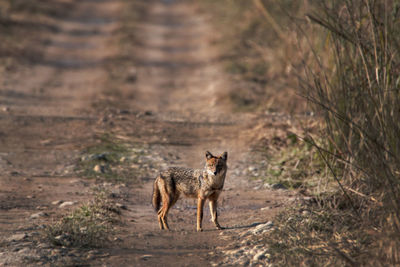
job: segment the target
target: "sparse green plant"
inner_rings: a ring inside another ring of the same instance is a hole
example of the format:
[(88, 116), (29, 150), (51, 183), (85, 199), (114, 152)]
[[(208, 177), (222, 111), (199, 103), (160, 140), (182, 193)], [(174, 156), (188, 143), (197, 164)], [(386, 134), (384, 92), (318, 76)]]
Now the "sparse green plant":
[(271, 151), (266, 151), (265, 155), (268, 159), (268, 165), (266, 165), (264, 181), (271, 185), (276, 184), (281, 184), (290, 189), (299, 189), (306, 190), (308, 194), (317, 195), (327, 191), (332, 191), (336, 188), (331, 174), (320, 157), (316, 148), (310, 144), (309, 140), (301, 140), (294, 134), (290, 133), (287, 137), (287, 144), (279, 149)]
[(60, 219), (62, 220), (50, 225), (44, 230), (47, 238), (53, 245), (71, 247), (100, 247), (106, 244), (112, 231), (112, 223), (114, 223), (118, 220), (117, 216), (120, 212), (118, 208), (106, 197), (106, 193), (104, 192), (97, 193), (93, 201), (74, 210), (69, 214)]

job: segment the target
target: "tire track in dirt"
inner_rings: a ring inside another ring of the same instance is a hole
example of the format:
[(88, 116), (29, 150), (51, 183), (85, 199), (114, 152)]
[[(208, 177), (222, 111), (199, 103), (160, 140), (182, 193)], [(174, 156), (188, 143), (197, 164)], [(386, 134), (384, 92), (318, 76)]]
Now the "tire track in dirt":
[[(114, 52), (109, 46), (110, 34), (117, 25), (116, 14), (121, 6), (121, 2), (106, 1), (64, 1), (71, 8), (64, 11), (62, 16), (45, 16), (37, 19), (49, 26), (49, 31), (32, 29), (32, 35), (37, 34), (40, 42), (31, 44), (38, 47), (25, 48), (34, 51), (40, 51), (41, 57), (34, 55), (29, 63), (16, 65), (11, 71), (1, 73), (0, 80), (1, 88), (0, 92), (2, 109), (0, 116), (0, 173), (0, 265), (20, 266), (27, 263), (35, 266), (43, 254), (39, 251), (47, 246), (38, 247), (35, 241), (43, 225), (57, 218), (57, 214), (67, 212), (50, 203), (55, 200), (72, 201), (76, 203), (85, 202), (91, 196), (89, 186), (93, 181), (79, 179), (74, 172), (75, 163), (82, 149), (92, 142), (98, 116), (93, 110), (92, 105), (103, 89), (103, 85), (106, 75), (103, 62)], [(30, 18), (21, 17), (22, 25), (31, 23)], [(16, 234), (26, 234), (17, 240), (11, 241)]]

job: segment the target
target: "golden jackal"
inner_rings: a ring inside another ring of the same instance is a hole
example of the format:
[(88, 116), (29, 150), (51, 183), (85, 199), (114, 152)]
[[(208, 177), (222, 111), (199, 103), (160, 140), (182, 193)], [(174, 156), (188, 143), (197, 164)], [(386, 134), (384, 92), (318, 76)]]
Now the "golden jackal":
[[(218, 222), (217, 215), (217, 199), (222, 191), (227, 170), (227, 151), (220, 156), (216, 157), (207, 151), (205, 168), (202, 170), (195, 170), (187, 168), (177, 167), (172, 167), (159, 174), (154, 183), (152, 203), (154, 208), (158, 213), (158, 220), (160, 229), (169, 229), (167, 221), (167, 214), (169, 210), (176, 202), (182, 194), (188, 197), (197, 198), (198, 202), (197, 207), (197, 231), (202, 231), (203, 207), (206, 199), (208, 199), (213, 223), (218, 229), (222, 229)], [(161, 201), (163, 206), (160, 208)]]

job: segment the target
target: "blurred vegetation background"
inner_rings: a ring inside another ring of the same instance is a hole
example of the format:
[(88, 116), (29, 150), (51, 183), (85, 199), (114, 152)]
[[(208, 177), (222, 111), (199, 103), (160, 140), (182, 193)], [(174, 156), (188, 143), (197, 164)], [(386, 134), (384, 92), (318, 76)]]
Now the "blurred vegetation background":
[(299, 96), (297, 76), (304, 60), (308, 58), (307, 52), (311, 49), (307, 48), (309, 41), (317, 42), (321, 39), (307, 37), (297, 28), (301, 25), (308, 25), (307, 33), (312, 34), (316, 29), (308, 20), (305, 15), (313, 10), (314, 6), (313, 2), (308, 0), (300, 1), (278, 1), (272, 0), (268, 1), (254, 0), (249, 1), (237, 0), (228, 0), (216, 1), (206, 0), (201, 3), (207, 13), (211, 13), (211, 19), (216, 26), (217, 37), (216, 42), (223, 52), (220, 59), (224, 62), (225, 69), (235, 78), (238, 85), (231, 93), (230, 98), (238, 111), (253, 111), (266, 110), (270, 112), (282, 112), (289, 113), (310, 111), (305, 100)]

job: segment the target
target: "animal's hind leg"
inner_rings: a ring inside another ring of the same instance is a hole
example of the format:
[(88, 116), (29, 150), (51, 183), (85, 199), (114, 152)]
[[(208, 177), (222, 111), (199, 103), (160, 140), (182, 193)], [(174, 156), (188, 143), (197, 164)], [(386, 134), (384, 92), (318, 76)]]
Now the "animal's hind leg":
[(158, 212), (158, 220), (160, 229), (163, 230), (164, 228), (163, 223), (161, 217), (162, 211), (162, 207)]
[(159, 189), (160, 187), (161, 203), (162, 205), (158, 212), (158, 219), (160, 230), (169, 229), (166, 217), (169, 208), (170, 198), (167, 183), (166, 185), (166, 180), (161, 175), (160, 185)]
[(169, 228), (167, 220), (167, 215), (169, 210), (171, 206), (171, 199), (167, 194), (163, 199), (163, 205), (160, 211), (160, 215), (159, 216), (161, 220), (161, 225), (162, 223), (163, 228), (160, 229), (165, 229), (169, 230)]
[[(169, 211), (170, 208), (176, 203), (179, 198), (179, 193), (177, 193), (172, 196), (173, 197), (167, 196), (164, 198), (165, 202), (163, 202), (163, 206), (161, 214), (161, 220), (163, 227), (162, 229), (165, 229), (164, 228), (169, 230), (169, 228), (167, 220), (167, 215)], [(166, 203), (168, 204), (165, 204)]]
[(160, 210), (158, 212), (158, 219), (160, 227), (161, 230), (165, 229), (169, 230), (167, 215), (170, 208), (175, 204), (178, 199), (180, 194), (176, 190), (174, 183), (171, 178), (165, 177), (167, 178), (163, 178), (163, 183), (161, 187), (160, 186), (160, 190), (162, 201), (162, 206)]
[(170, 207), (166, 207), (165, 209), (164, 207), (161, 213), (161, 216), (160, 216), (162, 227), (161, 229), (164, 229), (169, 230), (169, 228), (167, 220), (167, 216), (169, 208)]

